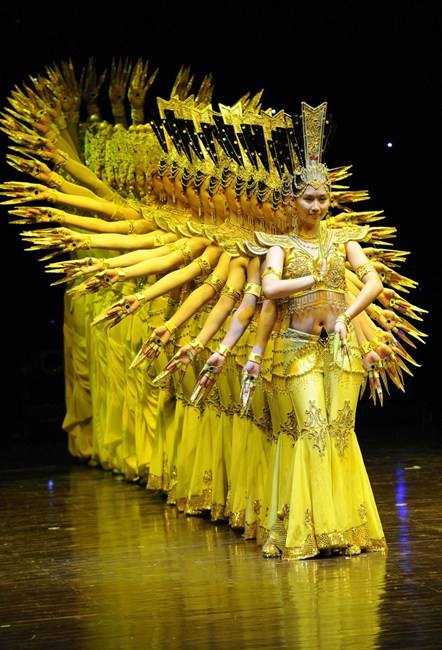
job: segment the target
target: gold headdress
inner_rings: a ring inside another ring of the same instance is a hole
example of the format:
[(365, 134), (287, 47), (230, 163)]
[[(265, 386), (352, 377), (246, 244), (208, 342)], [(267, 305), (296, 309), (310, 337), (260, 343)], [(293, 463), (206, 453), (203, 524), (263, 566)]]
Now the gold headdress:
[(301, 166), (294, 164), (293, 187), (297, 196), (309, 185), (315, 188), (325, 185), (330, 192), (331, 186), (331, 181), (328, 170), (321, 160), (331, 132), (331, 125), (326, 114), (327, 106), (325, 102), (314, 108), (303, 102), (301, 117), (293, 117), (293, 142), (298, 160)]

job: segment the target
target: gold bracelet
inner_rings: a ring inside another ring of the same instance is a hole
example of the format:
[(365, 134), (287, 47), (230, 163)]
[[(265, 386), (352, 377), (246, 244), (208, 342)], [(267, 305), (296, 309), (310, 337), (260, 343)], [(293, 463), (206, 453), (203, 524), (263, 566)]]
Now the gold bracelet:
[(197, 338), (193, 338), (189, 343), (190, 346), (196, 350), (203, 350), (204, 348), (204, 346)]
[(258, 364), (261, 364), (262, 362), (262, 355), (259, 354), (254, 352), (251, 352), (248, 357), (248, 361)]
[(378, 319), (382, 316), (383, 312), (383, 310), (380, 306), (373, 304), (371, 304), (367, 309), (367, 311), (371, 317), (373, 313), (374, 318)]
[(232, 351), (229, 347), (224, 344), (220, 343), (217, 350), (215, 350), (215, 352), (225, 357), (231, 356), (230, 355)]
[(146, 301), (146, 297), (144, 293), (140, 292), (134, 295), (140, 304), (144, 303)]
[(348, 329), (352, 319), (346, 312), (344, 312), (338, 316), (336, 320), (336, 322), (340, 322), (345, 324)]
[(125, 271), (120, 267), (119, 267), (114, 270), (116, 271), (118, 276), (120, 279), (124, 279), (126, 275)]
[(363, 356), (380, 346), (383, 342), (383, 337), (382, 339), (383, 331), (381, 328), (377, 328), (375, 332), (374, 338), (361, 344), (359, 349), (362, 355)]
[(57, 203), (59, 192), (55, 189), (50, 189), (48, 193), (47, 200), (48, 202), (53, 203)]
[(118, 117), (118, 118), (122, 117), (126, 115), (126, 111), (124, 105), (125, 104), (116, 104), (112, 106), (112, 112), (114, 117)]
[(258, 298), (260, 298), (262, 289), (260, 285), (255, 283), (250, 282), (246, 284), (244, 291), (245, 294), (251, 294)]
[(90, 237), (86, 237), (85, 239), (81, 241), (77, 248), (83, 250), (89, 250), (91, 247), (92, 246)]
[(176, 331), (178, 328), (178, 326), (170, 320), (168, 320), (164, 325), (169, 332), (173, 335)]
[(54, 164), (60, 167), (65, 168), (67, 164), (68, 160), (69, 157), (67, 153), (59, 149), (57, 149), (56, 153), (54, 156)]
[(312, 274), (312, 276), (314, 280), (314, 285), (318, 285), (323, 279), (323, 278), (322, 274), (318, 273), (316, 274)]
[(141, 108), (137, 109), (135, 108), (131, 108), (131, 118), (134, 123), (143, 123), (144, 121), (144, 110)]
[(47, 183), (51, 188), (61, 189), (61, 187), (63, 184), (65, 180), (63, 177), (56, 173), (52, 171), (51, 170)]

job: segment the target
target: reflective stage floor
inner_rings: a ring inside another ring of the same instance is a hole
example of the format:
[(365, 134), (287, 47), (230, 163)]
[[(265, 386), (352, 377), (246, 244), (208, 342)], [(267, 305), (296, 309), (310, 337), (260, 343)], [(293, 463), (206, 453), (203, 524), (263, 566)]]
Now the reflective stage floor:
[(310, 649), (438, 648), (442, 646), (441, 505), (442, 458), (438, 431), (398, 433), (359, 438), (389, 547), (386, 555), (370, 554), (357, 557), (334, 557), (292, 562), (264, 559), (254, 541), (247, 541), (227, 525), (184, 515), (165, 503), (164, 497), (105, 471), (84, 465), (68, 457), (62, 432), (56, 444), (52, 438), (43, 444), (7, 447), (1, 465), (0, 649), (4, 650), (37, 648), (46, 650), (217, 649), (231, 648)]

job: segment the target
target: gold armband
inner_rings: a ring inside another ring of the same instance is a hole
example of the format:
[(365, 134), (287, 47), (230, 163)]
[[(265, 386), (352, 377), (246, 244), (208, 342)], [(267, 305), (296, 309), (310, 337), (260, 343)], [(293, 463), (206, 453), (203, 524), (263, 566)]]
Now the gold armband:
[(368, 273), (376, 270), (372, 262), (367, 262), (357, 267), (356, 271), (355, 271), (357, 276), (360, 281), (362, 281), (362, 278)]
[(336, 322), (340, 322), (345, 324), (348, 329), (352, 319), (351, 316), (344, 312), (337, 317)]
[(280, 272), (276, 271), (273, 267), (269, 266), (270, 267), (267, 267), (262, 276), (262, 278), (264, 278), (269, 275), (274, 275), (280, 280), (282, 276), (282, 272)]
[(126, 234), (130, 234), (134, 233), (135, 227), (135, 222), (134, 220), (130, 220), (126, 223), (128, 223), (128, 233)]
[(230, 355), (232, 351), (229, 347), (221, 343), (220, 343), (217, 349), (215, 352), (225, 357), (231, 356)]
[(203, 350), (204, 348), (204, 346), (197, 338), (193, 338), (189, 343), (190, 346), (196, 350)]
[(162, 235), (157, 235), (153, 237), (154, 246), (163, 246), (164, 244), (164, 239)]
[(210, 264), (204, 256), (200, 256), (192, 260), (198, 264), (201, 270), (203, 276), (207, 276), (211, 273), (212, 268)]
[(254, 352), (251, 352), (248, 357), (248, 361), (255, 363), (260, 365), (262, 362), (262, 355), (259, 354)]
[(210, 285), (211, 286), (215, 289), (216, 293), (220, 293), (222, 291), (224, 284), (224, 282), (218, 277), (213, 273), (212, 273), (206, 278), (205, 283)]
[(183, 257), (183, 261), (185, 265), (190, 264), (192, 261), (192, 252), (186, 243), (185, 245), (179, 248), (180, 251)]
[(178, 328), (178, 326), (170, 320), (167, 320), (164, 325), (169, 332), (173, 335), (176, 331)]
[(176, 251), (180, 250), (180, 244), (178, 244), (177, 242), (173, 242), (166, 245), (168, 249), (171, 253)]
[(221, 291), (221, 295), (226, 296), (233, 299), (236, 303), (241, 297), (241, 292), (234, 288), (234, 287), (227, 285), (225, 285)]
[[(260, 298), (262, 289), (260, 285), (255, 283), (250, 282), (246, 284), (244, 291), (244, 293), (252, 294), (258, 298)], [(264, 277), (265, 273), (263, 276)]]

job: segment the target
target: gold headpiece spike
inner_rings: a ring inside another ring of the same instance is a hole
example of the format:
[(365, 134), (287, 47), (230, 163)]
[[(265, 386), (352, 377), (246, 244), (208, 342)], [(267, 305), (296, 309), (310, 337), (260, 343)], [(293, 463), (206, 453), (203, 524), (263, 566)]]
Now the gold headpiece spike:
[(305, 152), (305, 162), (306, 166), (310, 161), (322, 162), (322, 158), (324, 139), (324, 131), (326, 120), (327, 103), (325, 102), (314, 108), (302, 101), (302, 115), (303, 133)]
[(322, 162), (322, 157), (324, 145), (324, 139), (325, 127), (327, 123), (326, 115), (328, 103), (324, 102), (316, 108), (311, 107), (306, 103), (302, 101), (302, 132), (304, 149), (301, 156), (299, 151), (297, 156), (303, 160), (303, 165), (296, 173), (294, 181), (294, 185), (297, 190), (301, 191), (308, 185), (317, 188), (324, 184), (329, 190), (331, 183), (328, 170)]

